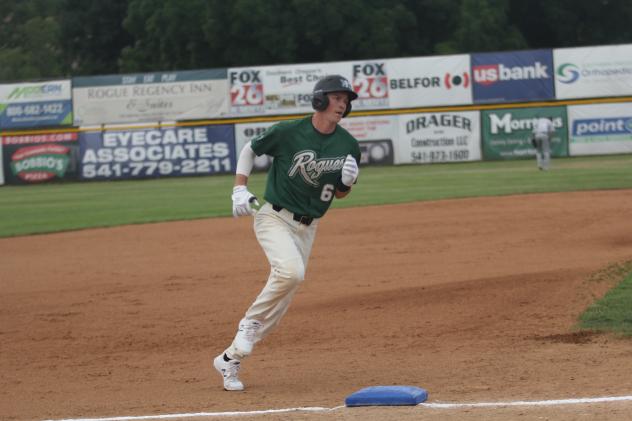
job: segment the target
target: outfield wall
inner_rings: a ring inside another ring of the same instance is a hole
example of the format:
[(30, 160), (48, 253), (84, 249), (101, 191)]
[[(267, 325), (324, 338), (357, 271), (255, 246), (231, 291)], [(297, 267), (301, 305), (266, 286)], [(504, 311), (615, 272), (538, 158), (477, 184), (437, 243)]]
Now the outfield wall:
[[(361, 165), (399, 165), (517, 159), (532, 159), (536, 154), (529, 140), (538, 115), (552, 116), (555, 129), (552, 140), (552, 157), (561, 157), (606, 154), (632, 153), (632, 102), (590, 105), (494, 108), (477, 111), (457, 111), (427, 112), (348, 117), (340, 124), (358, 139), (362, 153)], [(237, 157), (244, 144), (272, 125), (275, 121), (245, 123), (188, 125), (150, 123), (132, 126), (110, 126), (103, 128), (70, 129), (46, 134), (5, 134), (0, 137), (4, 181), (9, 184), (37, 183), (53, 180), (104, 180), (223, 174), (234, 173)], [(267, 170), (272, 160), (266, 156), (257, 158), (255, 170)]]
[[(250, 67), (83, 77), (61, 80), (0, 85), (0, 183), (18, 184), (63, 179), (92, 180), (233, 173), (236, 157), (246, 141), (275, 122), (311, 113), (312, 87), (323, 75), (337, 73), (349, 78), (358, 97), (352, 115), (341, 124), (360, 141), (363, 165), (389, 165), (533, 158), (535, 152), (527, 140), (537, 115), (554, 117), (553, 157), (625, 153), (632, 153), (632, 58), (632, 44), (545, 50), (534, 50), (373, 60)], [(268, 158), (257, 159), (256, 169), (265, 169), (270, 163)]]

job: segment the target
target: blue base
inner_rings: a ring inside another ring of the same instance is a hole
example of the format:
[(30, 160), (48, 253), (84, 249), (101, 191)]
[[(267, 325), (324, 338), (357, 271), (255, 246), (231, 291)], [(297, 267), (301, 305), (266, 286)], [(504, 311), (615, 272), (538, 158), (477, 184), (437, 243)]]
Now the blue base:
[(347, 407), (362, 406), (392, 406), (415, 405), (426, 401), (428, 394), (424, 389), (412, 386), (375, 386), (362, 389), (350, 395), (344, 400)]

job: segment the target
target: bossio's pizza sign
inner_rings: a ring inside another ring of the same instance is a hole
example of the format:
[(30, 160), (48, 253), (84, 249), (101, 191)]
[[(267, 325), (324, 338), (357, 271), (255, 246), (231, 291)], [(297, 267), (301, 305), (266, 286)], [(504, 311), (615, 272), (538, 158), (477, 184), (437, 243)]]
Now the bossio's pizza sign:
[(70, 149), (68, 146), (51, 144), (44, 144), (42, 145), (27, 146), (16, 150), (11, 156), (10, 166), (14, 175), (27, 182), (33, 182), (46, 181), (56, 177), (63, 177), (68, 167)]

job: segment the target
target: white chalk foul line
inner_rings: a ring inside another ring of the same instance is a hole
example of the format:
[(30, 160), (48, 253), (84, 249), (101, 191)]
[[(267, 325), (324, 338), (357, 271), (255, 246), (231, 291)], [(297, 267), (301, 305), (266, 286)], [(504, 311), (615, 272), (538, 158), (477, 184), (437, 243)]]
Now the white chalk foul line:
[[(331, 412), (345, 407), (344, 405), (331, 408), (317, 407), (304, 407), (266, 410), (223, 412), (205, 412), (173, 414), (138, 416), (123, 416), (99, 418), (74, 418), (51, 420), (44, 421), (130, 421), (153, 420), (175, 419), (179, 418), (224, 417), (249, 416), (295, 412)], [(632, 401), (632, 396), (619, 396), (617, 397), (608, 397), (586, 398), (555, 400), (529, 401), (488, 402), (474, 403), (421, 403), (416, 406), (421, 407), (437, 409), (448, 409), (472, 407), (498, 407), (521, 406), (546, 406), (565, 405)]]
[(136, 416), (122, 416), (99, 418), (74, 418), (51, 420), (44, 421), (130, 421), (155, 420), (181, 418), (214, 417), (226, 417), (247, 416), (273, 414), (296, 412), (330, 412), (345, 406), (339, 406), (334, 408), (314, 407), (306, 407), (264, 410), (245, 411), (223, 412), (204, 412), (192, 413), (170, 414), (158, 415)]

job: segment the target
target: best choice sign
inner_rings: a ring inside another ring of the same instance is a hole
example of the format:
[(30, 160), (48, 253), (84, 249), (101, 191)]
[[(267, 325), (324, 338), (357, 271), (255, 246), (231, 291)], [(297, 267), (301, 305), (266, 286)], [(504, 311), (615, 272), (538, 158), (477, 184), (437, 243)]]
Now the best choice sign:
[(539, 116), (552, 117), (555, 130), (551, 140), (552, 156), (568, 156), (566, 112), (564, 107), (550, 107), (548, 108), (529, 108), (509, 109), (487, 110), (482, 112), (483, 154), (485, 160), (516, 159), (535, 156), (535, 150), (532, 146), (530, 140), (533, 128)]
[(475, 103), (494, 102), (512, 102), (549, 99), (554, 99), (553, 72), (553, 63), (551, 50), (534, 50), (504, 53), (495, 53), (473, 54), (471, 60), (473, 83), (473, 95)]

